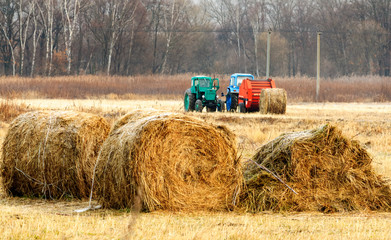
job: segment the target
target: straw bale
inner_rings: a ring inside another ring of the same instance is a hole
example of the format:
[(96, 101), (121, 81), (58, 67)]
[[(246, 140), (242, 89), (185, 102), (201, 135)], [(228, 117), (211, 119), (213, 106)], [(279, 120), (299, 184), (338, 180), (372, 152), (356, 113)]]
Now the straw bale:
[(269, 113), (278, 114), (285, 114), (286, 110), (287, 100), (287, 94), (285, 90), (281, 88), (270, 88), (268, 89), (262, 89), (260, 96), (259, 103), (259, 107), (260, 113), (265, 114)]
[(81, 198), (88, 197), (91, 187), (93, 169), (101, 146), (108, 135), (110, 127), (106, 120), (101, 117), (86, 113), (67, 111), (37, 111), (20, 115), (11, 123), (7, 134), (4, 140), (2, 157), (0, 161), (2, 181), (5, 189), (9, 195), (18, 196), (40, 197), (58, 199), (64, 197), (70, 197)]
[(235, 205), (243, 181), (240, 162), (237, 157), (236, 138), (228, 129), (222, 126), (214, 126), (179, 113), (144, 114), (150, 117), (139, 118), (139, 114), (130, 113), (126, 116), (128, 120), (120, 119), (119, 122), (129, 122), (113, 130), (103, 146), (96, 166), (95, 183), (98, 200), (106, 208), (131, 208), (139, 202), (142, 204), (141, 209), (145, 211), (151, 211), (159, 209), (172, 210), (220, 210), (230, 208)]
[(116, 121), (113, 126), (111, 130), (112, 133), (114, 131), (126, 124), (130, 122), (134, 122), (140, 119), (154, 115), (156, 115), (166, 112), (164, 111), (159, 110), (151, 108), (149, 109), (139, 110), (135, 110), (126, 114)]
[(269, 174), (259, 169), (250, 160), (244, 167), (244, 173), (247, 189), (246, 193), (242, 195), (242, 205), (249, 211), (261, 211), (265, 210), (282, 211), (309, 211), (336, 212), (356, 210), (374, 210), (387, 211), (391, 210), (391, 191), (388, 183), (380, 176), (375, 173), (371, 165), (372, 160), (367, 152), (358, 142), (345, 137), (337, 127), (330, 125), (325, 125), (316, 129), (299, 132), (283, 134), (270, 142), (262, 146), (253, 157), (253, 160), (271, 170), (298, 193), (298, 196), (288, 189)]

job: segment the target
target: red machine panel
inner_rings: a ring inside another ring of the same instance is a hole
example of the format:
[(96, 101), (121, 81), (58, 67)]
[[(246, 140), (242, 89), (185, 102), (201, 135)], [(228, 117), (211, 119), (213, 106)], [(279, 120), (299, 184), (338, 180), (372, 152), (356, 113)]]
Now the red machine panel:
[(246, 111), (250, 112), (255, 111), (259, 111), (259, 100), (262, 89), (267, 88), (275, 88), (275, 84), (274, 80), (270, 79), (264, 80), (253, 80), (247, 79), (243, 80), (239, 88), (239, 104), (244, 102), (246, 110)]

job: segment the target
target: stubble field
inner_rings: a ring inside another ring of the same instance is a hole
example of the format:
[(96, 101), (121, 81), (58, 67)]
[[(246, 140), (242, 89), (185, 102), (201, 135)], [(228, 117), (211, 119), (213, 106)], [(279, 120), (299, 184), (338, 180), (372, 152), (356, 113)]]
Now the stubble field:
[[(38, 199), (16, 198), (7, 197), (1, 187), (0, 195), (0, 239), (258, 239), (262, 238), (271, 239), (384, 239), (391, 238), (391, 213), (368, 212), (349, 212), (333, 214), (324, 214), (315, 212), (293, 213), (277, 213), (265, 212), (253, 214), (238, 211), (228, 212), (194, 212), (188, 213), (159, 211), (150, 213), (139, 213), (126, 210), (108, 210), (102, 209), (80, 213), (73, 212), (88, 205), (87, 200), (63, 200), (59, 201)], [(258, 147), (283, 133), (313, 128), (326, 123), (336, 124), (348, 137), (361, 141), (373, 157), (373, 166), (377, 173), (391, 179), (391, 106), (387, 103), (289, 103), (286, 115), (262, 115), (258, 113), (247, 114), (231, 113), (188, 113), (211, 123), (224, 125), (237, 134), (239, 146), (243, 161), (252, 156)], [(183, 104), (181, 100), (78, 100), (53, 99), (13, 99), (6, 102), (13, 108), (19, 107), (24, 110), (47, 109), (68, 109), (96, 113), (113, 122), (122, 115), (132, 110), (150, 108), (179, 112), (183, 112)], [(10, 121), (1, 121), (0, 126), (0, 142), (4, 139)]]

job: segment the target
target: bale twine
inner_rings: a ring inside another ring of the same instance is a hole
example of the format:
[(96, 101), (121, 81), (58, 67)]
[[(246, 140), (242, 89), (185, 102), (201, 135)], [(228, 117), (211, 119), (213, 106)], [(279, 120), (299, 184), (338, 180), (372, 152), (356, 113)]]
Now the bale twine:
[(269, 113), (278, 114), (285, 114), (286, 110), (287, 100), (287, 94), (285, 90), (281, 88), (269, 88), (267, 89), (262, 89), (260, 96), (259, 103), (259, 109), (260, 113), (265, 114)]
[[(230, 208), (235, 205), (243, 180), (239, 160), (237, 156), (236, 141), (235, 137), (227, 128), (220, 126), (214, 126), (201, 121), (181, 114), (167, 113), (162, 113), (139, 119), (139, 114), (132, 113), (125, 116), (129, 122), (113, 130), (103, 146), (96, 166), (95, 183), (98, 200), (105, 208), (131, 208), (141, 201), (141, 209), (145, 211), (151, 211), (159, 209), (174, 210), (220, 210)], [(124, 123), (123, 118), (118, 121)]]
[(313, 130), (284, 134), (261, 147), (253, 157), (254, 161), (266, 167), (275, 173), (299, 194), (297, 195), (288, 189), (269, 174), (262, 171), (250, 161), (244, 166), (244, 173), (247, 189), (246, 193), (242, 195), (243, 205), (247, 210), (256, 212), (265, 210), (280, 211), (309, 211), (336, 212), (356, 210), (376, 210), (387, 211), (391, 210), (391, 191), (388, 183), (375, 173), (371, 165), (372, 160), (365, 149), (361, 147), (357, 141), (351, 140), (342, 135), (341, 131), (334, 126), (326, 125)]
[(31, 196), (58, 199), (64, 197), (84, 198), (89, 196), (93, 170), (100, 148), (109, 132), (109, 125), (106, 120), (101, 117), (86, 113), (66, 111), (38, 111), (24, 114), (19, 116), (11, 123), (3, 144), (3, 150), (1, 162), (1, 175), (5, 190), (9, 195), (18, 196)]

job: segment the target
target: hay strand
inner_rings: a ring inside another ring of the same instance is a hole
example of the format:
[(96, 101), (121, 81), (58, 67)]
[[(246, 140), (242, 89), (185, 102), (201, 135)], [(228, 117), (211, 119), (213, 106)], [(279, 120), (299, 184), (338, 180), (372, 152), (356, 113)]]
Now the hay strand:
[(98, 201), (106, 208), (131, 208), (137, 201), (141, 201), (143, 210), (152, 211), (157, 209), (178, 210), (220, 210), (230, 208), (236, 203), (242, 182), (242, 175), (237, 153), (235, 136), (225, 127), (207, 124), (197, 119), (191, 118), (181, 114), (163, 113), (142, 118), (137, 114), (131, 113), (126, 116), (127, 120), (120, 119), (121, 126), (113, 130), (103, 146), (96, 167), (96, 184)]
[(91, 114), (68, 111), (38, 111), (24, 114), (19, 116), (11, 123), (3, 144), (3, 150), (1, 164), (1, 174), (4, 187), (8, 194), (14, 196), (28, 196), (58, 199), (64, 197), (84, 198), (89, 196), (91, 184), (92, 171), (100, 148), (109, 132), (109, 125), (105, 119)]
[(261, 147), (253, 157), (253, 160), (274, 172), (290, 186), (297, 191), (299, 195), (295, 195), (268, 173), (259, 170), (254, 164), (249, 163), (244, 166), (244, 173), (247, 189), (246, 193), (242, 195), (242, 206), (251, 211), (261, 211), (265, 210), (280, 211), (309, 211), (336, 212), (356, 210), (377, 210), (386, 211), (391, 210), (391, 191), (388, 183), (375, 173), (371, 165), (372, 159), (359, 143), (346, 138), (338, 128), (329, 124), (316, 129), (300, 132), (284, 134)]

